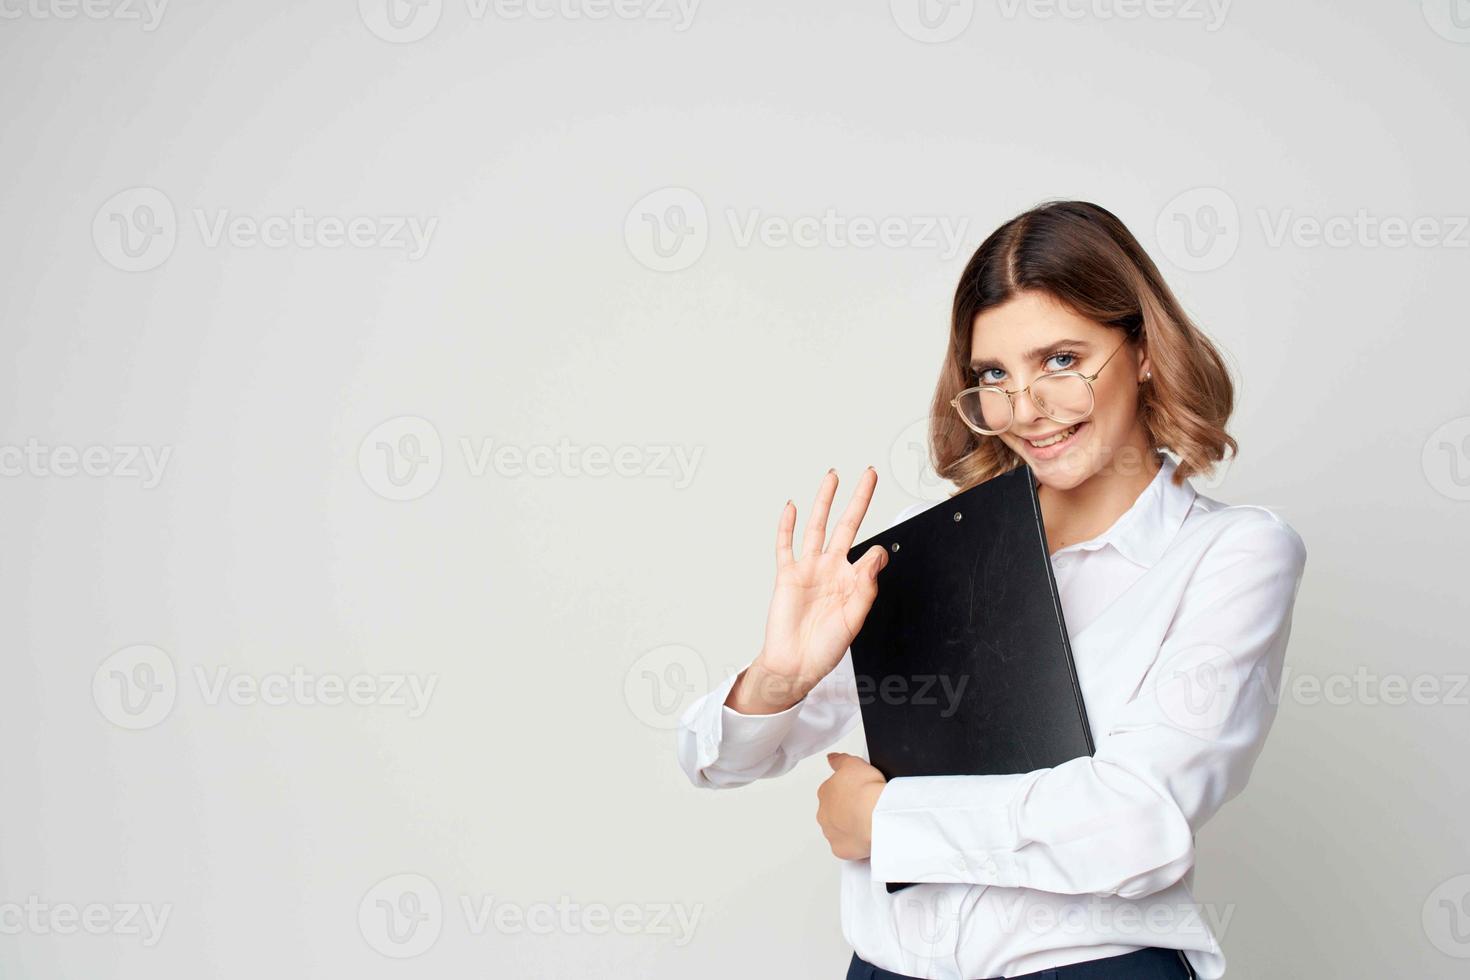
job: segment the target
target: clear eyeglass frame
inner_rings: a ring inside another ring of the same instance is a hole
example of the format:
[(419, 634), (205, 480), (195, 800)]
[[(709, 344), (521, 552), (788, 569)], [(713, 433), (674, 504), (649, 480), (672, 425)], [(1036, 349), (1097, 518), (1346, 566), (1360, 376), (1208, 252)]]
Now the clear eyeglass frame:
[[(1015, 396), (1030, 392), (1036, 384), (1050, 379), (1074, 377), (1080, 379), (1085, 383), (1088, 394), (1088, 409), (1077, 416), (1059, 416), (1049, 409), (1044, 398), (1039, 398), (1032, 392), (1033, 402), (1044, 415), (1061, 424), (1073, 424), (1089, 417), (1095, 407), (1095, 394), (1093, 383), (1116, 354), (1131, 338), (1126, 337), (1090, 376), (1075, 370), (1068, 370), (1042, 374), (1024, 387), (1011, 392), (995, 385), (977, 385), (963, 390), (950, 400), (951, 405), (967, 427), (981, 435), (999, 435), (1008, 430), (1015, 421)], [(997, 429), (989, 429), (974, 423), (961, 407), (961, 400), (972, 393), (977, 401), (983, 392), (996, 392), (1005, 396), (1009, 406), (1009, 419), (1004, 427)]]

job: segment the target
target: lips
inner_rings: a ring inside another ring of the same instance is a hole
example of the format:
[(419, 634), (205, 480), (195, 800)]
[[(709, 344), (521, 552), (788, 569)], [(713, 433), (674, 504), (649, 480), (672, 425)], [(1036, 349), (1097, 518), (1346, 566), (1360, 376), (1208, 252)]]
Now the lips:
[(1047, 460), (1066, 452), (1077, 440), (1081, 433), (1090, 422), (1085, 420), (1076, 424), (1068, 429), (1064, 429), (1047, 435), (1047, 439), (1055, 438), (1058, 434), (1071, 432), (1067, 436), (1059, 441), (1043, 446), (1038, 446), (1030, 439), (1025, 440), (1028, 451), (1032, 457), (1041, 460)]

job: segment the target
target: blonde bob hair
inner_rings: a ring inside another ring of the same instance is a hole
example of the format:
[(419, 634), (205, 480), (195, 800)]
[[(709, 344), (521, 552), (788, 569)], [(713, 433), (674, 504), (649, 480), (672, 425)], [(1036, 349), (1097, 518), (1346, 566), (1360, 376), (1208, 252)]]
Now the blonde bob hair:
[(1084, 201), (1045, 203), (1006, 222), (983, 242), (963, 271), (955, 293), (949, 341), (931, 408), (930, 451), (936, 472), (963, 490), (1023, 464), (1023, 460), (998, 437), (975, 433), (960, 421), (949, 402), (962, 390), (977, 383), (970, 367), (971, 340), (975, 317), (1025, 291), (1041, 291), (1085, 318), (1122, 331), (1150, 355), (1152, 378), (1140, 386), (1140, 418), (1153, 448), (1170, 450), (1178, 460), (1175, 483), (1208, 470), (1238, 448), (1225, 428), (1233, 408), (1233, 384), (1219, 351), (1185, 313), (1150, 258), (1120, 220), (1103, 208)]

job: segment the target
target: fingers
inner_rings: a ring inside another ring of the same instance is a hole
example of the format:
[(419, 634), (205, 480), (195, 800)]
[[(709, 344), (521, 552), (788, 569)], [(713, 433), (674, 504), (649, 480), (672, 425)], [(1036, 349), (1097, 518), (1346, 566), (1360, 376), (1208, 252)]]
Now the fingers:
[(889, 555), (887, 550), (882, 544), (876, 544), (869, 548), (854, 566), (860, 577), (869, 582), (876, 583), (877, 576), (889, 561)]
[(803, 557), (816, 555), (822, 552), (828, 518), (832, 501), (835, 495), (838, 479), (835, 469), (828, 469), (820, 486), (813, 506), (813, 510), (803, 535)]
[(870, 465), (864, 471), (860, 477), (851, 499), (835, 528), (826, 550), (845, 553), (852, 545), (867, 509), (871, 502), (877, 480), (876, 470)]
[(794, 562), (793, 547), (793, 534), (796, 517), (796, 509), (794, 503), (788, 499), (783, 509), (778, 525), (776, 540), (776, 556), (778, 569)]

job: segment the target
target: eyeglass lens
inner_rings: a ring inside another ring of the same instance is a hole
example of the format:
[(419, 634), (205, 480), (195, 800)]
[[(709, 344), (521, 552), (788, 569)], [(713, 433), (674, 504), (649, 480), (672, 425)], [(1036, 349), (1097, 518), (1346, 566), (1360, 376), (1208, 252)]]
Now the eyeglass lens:
[[(1038, 408), (1052, 420), (1065, 424), (1079, 421), (1088, 416), (1093, 408), (1093, 393), (1086, 380), (1077, 375), (1042, 375), (1031, 384), (1030, 393)], [(1000, 432), (1008, 429), (1013, 420), (1011, 399), (1002, 391), (991, 388), (983, 388), (978, 391), (965, 392), (958, 400), (958, 409), (973, 426), (992, 432)]]

